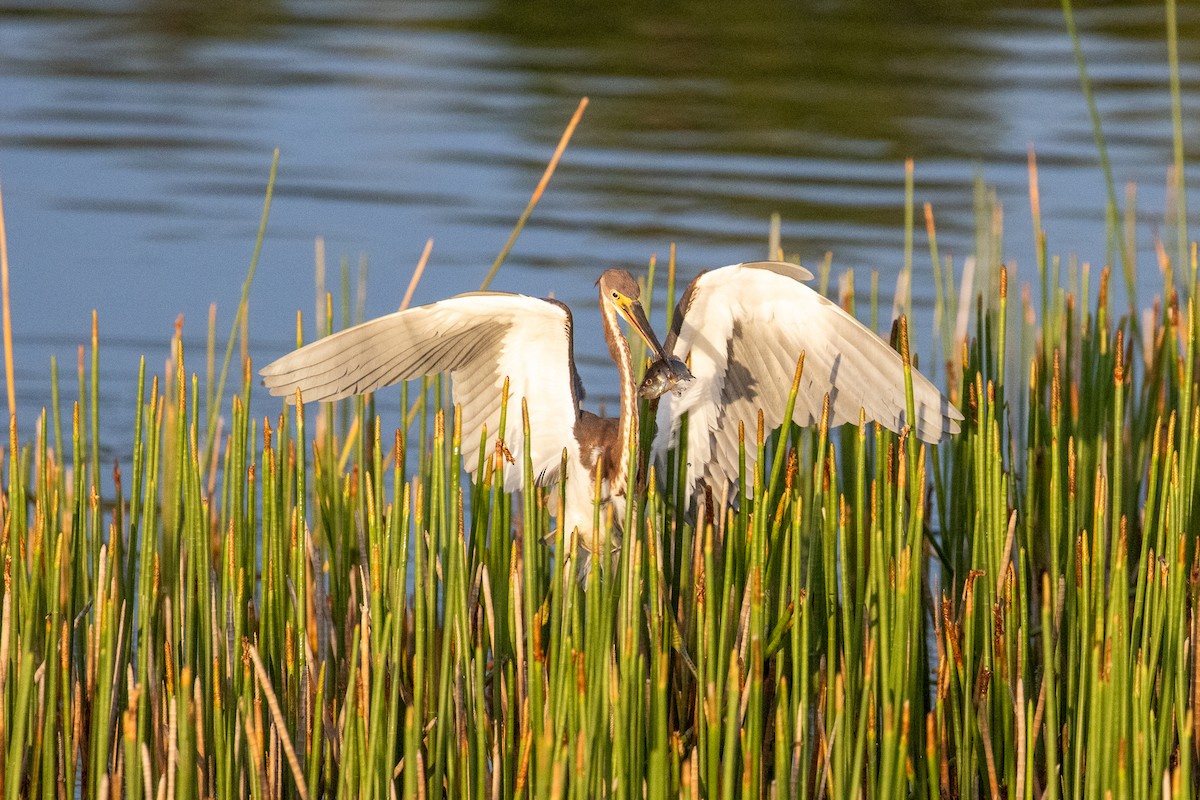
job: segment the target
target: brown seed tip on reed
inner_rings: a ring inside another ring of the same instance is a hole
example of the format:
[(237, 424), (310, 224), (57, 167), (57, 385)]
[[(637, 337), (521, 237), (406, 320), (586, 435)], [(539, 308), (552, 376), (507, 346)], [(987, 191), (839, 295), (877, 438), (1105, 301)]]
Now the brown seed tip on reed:
[(1108, 304), (1108, 297), (1110, 273), (1110, 268), (1106, 266), (1102, 269), (1101, 273), (1097, 304), (1099, 308), (1106, 308)]
[(802, 350), (798, 358), (794, 374), (792, 386), (790, 391), (793, 393), (797, 393), (799, 388), (800, 381), (803, 375), (806, 352)]
[(136, 740), (137, 728), (137, 714), (135, 709), (136, 705), (136, 698), (131, 697), (131, 703), (133, 707), (123, 712), (122, 719), (123, 736), (126, 742), (133, 742)]
[(242, 636), (242, 650), (241, 659), (244, 672), (244, 675), (248, 676), (251, 674), (252, 666), (250, 651), (251, 645), (248, 636)]
[(174, 664), (171, 643), (169, 638), (164, 640), (164, 676), (168, 695), (175, 695)]
[(1124, 349), (1123, 330), (1119, 327), (1116, 332), (1115, 354), (1115, 364), (1113, 373), (1114, 385), (1119, 386), (1123, 383), (1124, 377)]
[(821, 418), (819, 429), (821, 437), (824, 438), (828, 437), (830, 414), (830, 397), (827, 392), (823, 398)]
[(795, 450), (789, 450), (787, 466), (785, 474), (785, 496), (789, 496), (794, 483), (794, 479), (798, 469), (798, 462)]
[(1073, 498), (1076, 494), (1076, 455), (1072, 436), (1068, 440), (1068, 495)]
[(1002, 300), (1007, 298), (1008, 290), (1008, 273), (1007, 266), (1001, 264), (999, 275), (999, 289), (1000, 297)]
[(980, 669), (977, 678), (975, 692), (976, 703), (980, 702), (986, 698), (990, 684), (990, 680), (992, 673), (990, 669), (985, 666)]

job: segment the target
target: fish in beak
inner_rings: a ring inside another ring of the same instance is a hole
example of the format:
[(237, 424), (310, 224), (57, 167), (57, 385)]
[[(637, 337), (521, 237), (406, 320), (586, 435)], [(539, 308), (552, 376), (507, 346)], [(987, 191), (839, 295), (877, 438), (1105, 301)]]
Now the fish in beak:
[(672, 390), (677, 396), (682, 394), (683, 386), (693, 380), (693, 375), (682, 360), (666, 352), (653, 330), (640, 303), (625, 297), (616, 304), (622, 315), (636, 332), (644, 339), (652, 351), (654, 358), (638, 390), (639, 395), (646, 399), (655, 399)]

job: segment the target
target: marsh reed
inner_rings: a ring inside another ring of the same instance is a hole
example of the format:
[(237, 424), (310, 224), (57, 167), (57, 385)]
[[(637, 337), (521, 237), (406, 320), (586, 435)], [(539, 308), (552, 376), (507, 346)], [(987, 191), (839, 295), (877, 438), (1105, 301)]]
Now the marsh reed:
[[(445, 383), (428, 378), (376, 396), (290, 410), (257, 387), (246, 351), (245, 291), (218, 371), (214, 315), (203, 370), (194, 370), (177, 329), (164, 370), (139, 369), (128, 443), (112, 443), (124, 459), (110, 469), (99, 459), (101, 336), (94, 316), (90, 348), (80, 348), (75, 397), (62, 405), (57, 367), (51, 367), (52, 405), (33, 420), (11, 416), (0, 500), (0, 733), (2, 797), (254, 798), (861, 797), (1188, 797), (1197, 791), (1200, 612), (1200, 408), (1197, 372), (1196, 245), (1187, 243), (1176, 69), (1176, 254), (1159, 245), (1156, 264), (1137, 264), (1133, 203), (1119, 219), (1111, 190), (1109, 216), (1128, 301), (1116, 303), (1111, 272), (1052, 255), (1040, 213), (1036, 161), (1030, 156), (1030, 207), (1037, 246), (1028, 280), (999, 258), (1003, 216), (985, 186), (976, 191), (976, 253), (960, 264), (939, 254), (933, 207), (922, 207), (931, 276), (914, 278), (920, 258), (912, 163), (906, 166), (904, 266), (891, 338), (908, 361), (912, 331), (931, 331), (923, 365), (967, 416), (961, 433), (934, 447), (874, 426), (743, 431), (743, 446), (759, 453), (742, 475), (737, 507), (691, 506), (675, 454), (660, 466), (646, 463), (652, 415), (645, 413), (634, 467), (646, 478), (627, 506), (619, 556), (578, 578), (576, 552), (549, 516), (554, 487), (507, 495), (492, 481), (507, 436), (527, 436), (537, 420), (506, 419), (467, 480)], [(880, 318), (877, 275), (861, 305), (852, 273), (842, 280), (841, 302), (874, 324)], [(908, 286), (931, 278), (936, 299), (932, 319), (912, 320)], [(1147, 308), (1137, 306), (1132, 275), (1158, 267), (1163, 289)], [(333, 298), (321, 288), (315, 336), (334, 330)], [(677, 283), (673, 248), (659, 309), (669, 323)], [(226, 377), (239, 336), (243, 353), (228, 399)], [(341, 324), (355, 318), (346, 287)]]
[[(463, 474), (458, 435), (437, 379), (335, 405), (286, 410), (257, 387), (248, 362), (228, 403), (188, 366), (178, 332), (165, 371), (139, 375), (128, 463), (101, 474), (97, 437), (100, 334), (79, 362), (77, 395), (65, 412), (56, 405), (20, 428), (14, 418), (4, 459), (0, 738), (6, 745), (3, 795), (14, 797), (264, 797), (1071, 796), (1192, 794), (1198, 671), (1192, 640), (1200, 627), (1197, 480), (1195, 246), (1183, 270), (1160, 250), (1163, 293), (1132, 332), (1129, 313), (1113, 311), (1109, 272), (1036, 254), (1043, 302), (1010, 296), (1010, 266), (995, 261), (963, 291), (963, 270), (937, 253), (932, 209), (924, 209), (939, 287), (932, 330), (942, 385), (968, 417), (960, 434), (933, 448), (876, 427), (744, 432), (744, 447), (759, 449), (737, 509), (691, 511), (672, 458), (628, 506), (619, 559), (579, 579), (542, 487), (507, 496), (490, 479), (503, 450), (489, 443), (473, 483)], [(224, 406), (207, 453), (205, 397)], [(536, 420), (505, 420), (506, 429), (525, 436)], [(903, 352), (909, 337), (902, 317), (893, 337)], [(643, 414), (641, 469), (652, 422)]]

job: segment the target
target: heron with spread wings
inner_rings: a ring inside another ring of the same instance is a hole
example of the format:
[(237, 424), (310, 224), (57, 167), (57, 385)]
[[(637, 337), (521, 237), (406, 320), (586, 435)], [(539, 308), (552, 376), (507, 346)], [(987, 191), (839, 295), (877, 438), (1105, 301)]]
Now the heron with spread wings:
[[(702, 272), (685, 290), (674, 313), (665, 348), (672, 356), (686, 362), (695, 379), (666, 395), (658, 408), (654, 452), (660, 459), (679, 434), (682, 420), (687, 413), (687, 483), (693, 492), (702, 480), (719, 496), (735, 486), (739, 472), (739, 421), (748, 439), (755, 435), (761, 409), (766, 435), (781, 426), (799, 357), (804, 352), (805, 360), (792, 418), (798, 426), (819, 423), (825, 398), (829, 395), (829, 427), (859, 422), (861, 416), (895, 432), (908, 425), (921, 441), (933, 443), (958, 431), (963, 416), (927, 378), (912, 369), (915, 420), (907, 420), (904, 366), (900, 355), (877, 335), (835, 303), (802, 283), (814, 277), (806, 268), (783, 262), (752, 262)], [(642, 396), (655, 396), (661, 389), (642, 384)], [(756, 448), (746, 447), (747, 468), (756, 458)]]
[[(601, 481), (601, 501), (621, 509), (629, 485), (629, 450), (638, 427), (638, 406), (632, 353), (618, 321), (624, 319), (649, 345), (658, 365), (669, 362), (667, 379), (654, 368), (640, 388), (644, 397), (666, 396), (659, 406), (654, 450), (661, 456), (678, 435), (684, 414), (689, 415), (687, 480), (694, 489), (702, 480), (719, 493), (733, 486), (738, 476), (739, 422), (753, 432), (761, 409), (768, 432), (781, 425), (798, 357), (805, 352), (805, 366), (792, 418), (799, 426), (819, 422), (825, 397), (829, 396), (831, 427), (865, 418), (897, 432), (908, 424), (922, 441), (933, 442), (958, 431), (962, 416), (926, 378), (912, 370), (916, 420), (906, 421), (904, 366), (898, 353), (844, 310), (801, 282), (814, 277), (805, 268), (783, 262), (752, 262), (704, 272), (688, 286), (679, 302), (665, 349), (658, 341), (640, 303), (639, 286), (627, 272), (608, 269), (597, 282), (605, 338), (620, 375), (618, 416), (604, 419), (581, 409), (582, 387), (574, 363), (572, 314), (563, 303), (513, 294), (471, 293), (371, 320), (310, 344), (264, 367), (261, 373), (272, 394), (309, 401), (331, 401), (425, 375), (448, 373), (461, 424), (463, 464), (471, 471), (477, 468), (481, 438), (498, 432), (503, 382), (509, 380), (506, 420), (520, 420), (521, 399), (527, 401), (530, 421), (530, 460), (539, 485), (560, 481), (566, 448), (566, 501), (558, 516), (565, 533), (592, 532), (597, 472)], [(504, 437), (514, 462), (501, 465), (503, 485), (509, 492), (522, 488), (524, 456), (523, 434)]]
[(551, 486), (561, 478), (564, 447), (567, 451), (565, 504), (558, 519), (567, 535), (584, 530), (580, 543), (589, 548), (593, 526), (597, 469), (600, 473), (602, 502), (621, 504), (630, 483), (627, 471), (630, 442), (638, 428), (638, 401), (631, 350), (618, 321), (623, 318), (660, 359), (667, 356), (646, 317), (636, 281), (624, 270), (604, 271), (597, 283), (605, 338), (620, 375), (618, 417), (603, 418), (580, 408), (583, 391), (574, 360), (572, 315), (566, 304), (521, 295), (489, 292), (470, 293), (370, 320), (309, 344), (264, 367), (260, 373), (270, 393), (304, 401), (332, 401), (422, 376), (448, 372), (460, 422), (462, 461), (468, 472), (477, 469), (482, 436), (494, 443), (500, 424), (504, 381), (509, 380), (504, 443), (514, 462), (501, 464), (504, 489), (511, 492), (522, 488), (525, 459), (521, 401), (527, 402), (530, 424), (530, 459), (536, 482)]

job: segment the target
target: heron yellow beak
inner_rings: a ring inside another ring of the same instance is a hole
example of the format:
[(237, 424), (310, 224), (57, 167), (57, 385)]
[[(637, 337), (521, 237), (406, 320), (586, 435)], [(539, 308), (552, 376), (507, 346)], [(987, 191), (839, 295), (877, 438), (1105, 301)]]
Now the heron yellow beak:
[(667, 354), (655, 333), (640, 302), (622, 296), (615, 301), (615, 306), (621, 315), (647, 344), (658, 359), (665, 359)]

